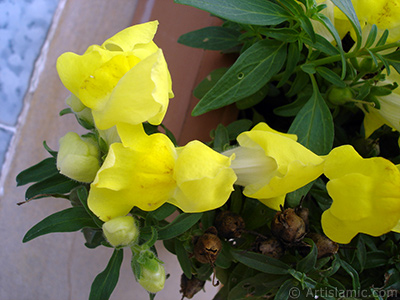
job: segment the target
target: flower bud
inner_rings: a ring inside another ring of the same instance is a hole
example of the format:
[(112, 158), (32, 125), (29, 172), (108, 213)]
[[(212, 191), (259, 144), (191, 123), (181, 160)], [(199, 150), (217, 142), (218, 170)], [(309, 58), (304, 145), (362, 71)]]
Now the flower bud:
[(330, 103), (337, 105), (343, 105), (353, 99), (353, 94), (350, 88), (342, 88), (334, 86), (327, 92), (327, 98)]
[(104, 223), (102, 227), (105, 236), (107, 240), (112, 246), (116, 247), (120, 247), (129, 246), (133, 244), (137, 241), (139, 235), (139, 231), (136, 224), (135, 219), (131, 216), (121, 216), (112, 219)]
[(91, 127), (89, 128), (94, 128), (94, 121), (91, 109), (87, 107), (81, 102), (79, 98), (72, 94), (66, 99), (66, 104), (70, 107), (82, 125), (86, 128)]
[(59, 140), (59, 151), (57, 157), (57, 168), (60, 172), (62, 174), (72, 179), (77, 181), (89, 183), (93, 181), (100, 167), (100, 154), (98, 146), (92, 137), (80, 137), (77, 133), (69, 132)]
[(165, 270), (162, 264), (158, 261), (157, 257), (153, 259), (149, 259), (143, 264), (141, 264), (140, 276), (137, 280), (142, 287), (151, 293), (156, 293), (162, 290), (164, 287), (166, 277), (165, 274)]

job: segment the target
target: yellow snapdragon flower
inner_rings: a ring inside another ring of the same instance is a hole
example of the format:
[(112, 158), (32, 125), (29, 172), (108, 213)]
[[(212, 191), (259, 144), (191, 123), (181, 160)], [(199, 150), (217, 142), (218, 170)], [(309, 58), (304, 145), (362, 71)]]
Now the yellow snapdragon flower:
[(363, 233), (375, 236), (379, 236), (393, 230), (400, 218), (400, 173), (398, 168), (388, 160), (378, 157), (363, 159), (349, 144), (332, 150), (326, 159), (324, 173), (330, 180), (327, 184), (327, 190), (333, 201), (332, 206), (323, 213), (321, 223), (324, 233), (332, 240), (339, 243), (349, 243), (356, 234)]
[(148, 135), (144, 132), (142, 125), (121, 124), (117, 126), (122, 143), (115, 143), (110, 146), (109, 152), (90, 189), (88, 200), (89, 207), (101, 220), (106, 221), (118, 216), (126, 215), (135, 206), (146, 211), (151, 211), (156, 209), (167, 202), (172, 204), (187, 212), (200, 212), (214, 209), (223, 205), (228, 199), (233, 189), (233, 184), (236, 180), (236, 176), (230, 166), (231, 158), (218, 153), (199, 141), (192, 141), (185, 146), (176, 148), (166, 135), (159, 133)]
[(236, 148), (224, 152), (224, 154), (229, 156), (235, 153), (235, 159), (231, 165), (238, 177), (236, 184), (241, 185), (245, 187), (243, 192), (245, 196), (258, 199), (263, 203), (272, 209), (279, 210), (284, 204), (286, 194), (296, 190), (319, 177), (323, 171), (323, 165), (324, 159), (315, 154), (297, 142), (297, 136), (292, 134), (285, 134), (274, 130), (265, 123), (259, 123), (250, 131), (244, 132), (239, 135), (237, 139), (240, 146)]
[(103, 131), (121, 122), (132, 124), (138, 124), (147, 121), (155, 125), (160, 124), (167, 110), (169, 99), (173, 97), (171, 79), (163, 53), (152, 40), (157, 30), (158, 22), (154, 21), (127, 28), (104, 42), (101, 46), (97, 45), (90, 46), (82, 56), (69, 52), (62, 54), (57, 61), (57, 70), (61, 80), (65, 86), (69, 90), (87, 107), (91, 109), (97, 127)]

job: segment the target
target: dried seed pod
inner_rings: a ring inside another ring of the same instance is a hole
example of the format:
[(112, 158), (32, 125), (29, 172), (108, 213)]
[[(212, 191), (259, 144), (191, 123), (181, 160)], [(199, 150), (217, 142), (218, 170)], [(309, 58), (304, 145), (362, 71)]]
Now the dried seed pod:
[(197, 260), (201, 263), (214, 265), (215, 262), (222, 248), (222, 244), (220, 239), (218, 238), (217, 233), (218, 233), (215, 227), (211, 227), (206, 230), (204, 234), (198, 237), (194, 242), (194, 255)]
[(303, 219), (296, 214), (293, 208), (289, 208), (282, 211), (278, 211), (274, 217), (271, 224), (271, 232), (286, 245), (290, 246), (298, 243), (303, 239), (306, 233), (306, 227)]
[(215, 225), (217, 229), (219, 236), (226, 239), (240, 238), (242, 233), (245, 228), (245, 223), (242, 217), (234, 212), (228, 211), (221, 211), (217, 216), (215, 220)]
[(186, 297), (186, 298), (190, 299), (202, 289), (203, 289), (204, 285), (205, 285), (205, 281), (200, 280), (194, 276), (190, 279), (187, 278), (185, 274), (181, 274), (181, 281), (180, 286), (181, 288), (180, 293), (182, 293), (182, 300)]
[(258, 251), (267, 256), (272, 257), (278, 259), (283, 256), (283, 255), (285, 251), (284, 245), (277, 239), (273, 237), (272, 237), (260, 242), (258, 246)]
[(321, 234), (317, 233), (310, 233), (306, 235), (306, 237), (312, 239), (317, 247), (318, 253), (317, 257), (318, 259), (336, 254), (339, 248), (339, 245), (335, 242), (331, 240), (327, 237)]
[(303, 219), (304, 222), (306, 227), (306, 231), (308, 231), (309, 223), (309, 209), (301, 206), (299, 206), (295, 208), (295, 212), (299, 217)]

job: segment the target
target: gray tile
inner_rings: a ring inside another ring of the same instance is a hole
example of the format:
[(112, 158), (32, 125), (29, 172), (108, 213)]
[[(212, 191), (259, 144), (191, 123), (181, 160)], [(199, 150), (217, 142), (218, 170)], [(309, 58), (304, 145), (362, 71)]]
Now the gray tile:
[(16, 124), (18, 116), (22, 107), (23, 98), (27, 89), (35, 61), (40, 52), (41, 47), (46, 37), (53, 15), (59, 0), (26, 0), (22, 1), (4, 0), (0, 2), (0, 123), (12, 126)]

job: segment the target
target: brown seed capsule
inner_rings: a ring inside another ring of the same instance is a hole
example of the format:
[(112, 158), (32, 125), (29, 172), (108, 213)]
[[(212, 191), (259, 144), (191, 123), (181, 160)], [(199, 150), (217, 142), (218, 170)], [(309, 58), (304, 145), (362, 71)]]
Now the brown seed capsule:
[(234, 212), (228, 211), (221, 211), (217, 216), (215, 220), (215, 225), (217, 229), (219, 236), (226, 239), (240, 238), (242, 233), (245, 228), (245, 223), (242, 217)]
[(194, 255), (197, 260), (201, 263), (214, 265), (215, 262), (222, 248), (222, 244), (220, 240), (217, 235), (217, 231), (215, 227), (211, 227), (206, 230), (204, 234), (198, 237), (194, 242)]
[(339, 248), (339, 245), (335, 242), (331, 240), (327, 237), (321, 234), (317, 233), (310, 233), (306, 235), (306, 237), (312, 239), (317, 247), (318, 253), (317, 257), (318, 259), (336, 254)]
[(271, 226), (271, 232), (286, 245), (290, 246), (299, 243), (303, 239), (306, 233), (306, 227), (304, 222), (302, 218), (298, 216), (292, 208), (289, 208), (282, 211), (277, 212), (272, 221)]
[(197, 278), (193, 276), (191, 277), (193, 278), (189, 279), (184, 275), (186, 274), (182, 274), (181, 277), (181, 281), (180, 286), (181, 288), (180, 293), (182, 293), (182, 299), (186, 298), (190, 299), (196, 294), (204, 287), (205, 283), (205, 281), (200, 280)]
[(285, 251), (284, 245), (277, 239), (273, 237), (272, 237), (260, 242), (260, 243), (258, 247), (259, 251), (260, 252), (265, 255), (271, 257), (278, 259), (283, 256), (283, 255)]
[(295, 211), (298, 216), (303, 219), (304, 222), (306, 227), (306, 231), (308, 230), (309, 222), (309, 209), (304, 207), (299, 206), (295, 208)]

